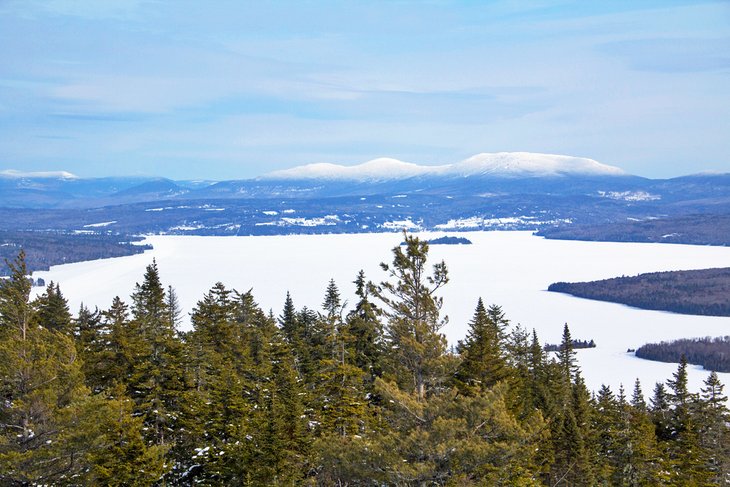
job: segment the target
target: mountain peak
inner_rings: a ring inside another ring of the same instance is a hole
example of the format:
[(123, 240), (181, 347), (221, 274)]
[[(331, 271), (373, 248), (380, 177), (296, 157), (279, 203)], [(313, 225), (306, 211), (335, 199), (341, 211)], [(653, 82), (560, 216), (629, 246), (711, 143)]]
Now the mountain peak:
[(73, 179), (79, 179), (79, 177), (67, 171), (42, 171), (34, 172), (20, 171), (12, 169), (0, 170), (0, 177), (13, 178), (18, 178), (16, 179), (24, 178), (47, 179), (64, 179), (68, 180)]
[(371, 160), (355, 166), (346, 166), (328, 163), (316, 163), (273, 172), (262, 177), (262, 179), (307, 180), (311, 179), (334, 180), (363, 181), (403, 179), (426, 174), (432, 172), (436, 166), (422, 166), (392, 158), (383, 157)]
[(521, 152), (501, 152), (499, 153), (481, 153), (454, 164), (432, 166), (420, 165), (385, 157), (379, 158), (354, 166), (346, 166), (329, 163), (316, 163), (273, 172), (259, 178), (265, 180), (329, 180), (367, 182), (405, 179), (417, 176), (454, 176), (529, 177), (556, 177), (568, 175), (595, 176), (615, 176), (626, 175), (620, 168), (603, 164), (592, 159), (562, 155)]
[(480, 174), (484, 175), (536, 177), (569, 175), (600, 176), (614, 176), (625, 175), (624, 171), (618, 167), (606, 165), (592, 159), (572, 156), (524, 152), (501, 152), (497, 153), (480, 153), (452, 166), (452, 171), (464, 176)]

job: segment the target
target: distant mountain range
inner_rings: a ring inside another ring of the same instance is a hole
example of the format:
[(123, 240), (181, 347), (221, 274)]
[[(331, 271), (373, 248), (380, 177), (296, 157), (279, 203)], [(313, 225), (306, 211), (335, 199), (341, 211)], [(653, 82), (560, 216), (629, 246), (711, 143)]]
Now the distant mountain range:
[(424, 166), (382, 157), (356, 166), (313, 164), (270, 173), (253, 179), (222, 181), (175, 181), (163, 178), (80, 178), (68, 173), (44, 173), (0, 172), (0, 230), (50, 230), (64, 232), (136, 234), (159, 233), (210, 235), (255, 235), (268, 234), (390, 231), (404, 228), (449, 230), (519, 229), (540, 230), (561, 229), (560, 238), (568, 238), (572, 228), (619, 223), (630, 228), (633, 223), (703, 215), (730, 215), (730, 174), (701, 174), (670, 179), (650, 179), (627, 174), (623, 170), (587, 158), (518, 152), (476, 155), (458, 163), (436, 166)]

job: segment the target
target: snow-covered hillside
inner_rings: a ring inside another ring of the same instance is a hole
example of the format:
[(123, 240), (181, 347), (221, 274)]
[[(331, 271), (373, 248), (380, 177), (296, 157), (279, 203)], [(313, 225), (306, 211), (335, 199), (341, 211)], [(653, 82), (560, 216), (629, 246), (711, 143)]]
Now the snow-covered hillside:
[(458, 163), (434, 166), (425, 166), (390, 158), (378, 158), (353, 167), (327, 163), (316, 163), (273, 172), (266, 175), (260, 179), (299, 180), (308, 180), (312, 179), (357, 181), (366, 182), (404, 179), (417, 176), (437, 176), (452, 177), (459, 176), (526, 177), (551, 177), (567, 175), (586, 176), (613, 176), (626, 175), (622, 169), (604, 164), (591, 159), (571, 156), (521, 152), (502, 152), (498, 153), (480, 153)]
[(0, 171), (0, 177), (9, 178), (26, 178), (49, 179), (54, 179), (71, 180), (80, 179), (76, 175), (66, 171), (49, 171), (29, 172), (10, 169)]

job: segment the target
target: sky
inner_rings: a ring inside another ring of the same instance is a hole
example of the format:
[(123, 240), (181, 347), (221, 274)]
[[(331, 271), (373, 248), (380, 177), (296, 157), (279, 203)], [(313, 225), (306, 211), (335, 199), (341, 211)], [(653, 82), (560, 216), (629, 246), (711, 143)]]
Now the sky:
[(326, 162), (351, 165), (386, 156), (421, 164), (452, 164), (480, 152), (527, 151), (589, 157), (638, 175), (660, 178), (706, 171), (730, 172), (730, 1), (629, 0), (595, 1), (528, 0), (520, 1), (356, 1), (23, 0), (0, 0), (0, 170), (68, 171), (83, 177), (150, 175), (182, 179), (241, 179), (307, 163)]

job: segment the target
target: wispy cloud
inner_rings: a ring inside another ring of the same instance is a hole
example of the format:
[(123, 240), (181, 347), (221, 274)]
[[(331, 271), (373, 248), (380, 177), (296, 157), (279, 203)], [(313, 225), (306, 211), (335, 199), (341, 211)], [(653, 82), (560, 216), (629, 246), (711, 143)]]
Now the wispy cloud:
[(730, 127), (729, 41), (730, 9), (729, 3), (666, 0), (594, 2), (532, 0), (527, 2), (494, 1), (376, 2), (220, 2), (213, 5), (187, 0), (125, 1), (9, 0), (0, 3), (0, 123), (0, 150), (12, 166), (71, 170), (83, 174), (107, 173), (112, 163), (129, 172), (156, 172), (174, 177), (245, 176), (315, 160), (354, 164), (383, 154), (424, 163), (449, 162), (480, 151), (529, 150), (587, 156), (642, 174), (666, 174), (668, 162), (679, 172), (696, 172), (698, 163), (716, 164), (707, 168), (730, 170)]

